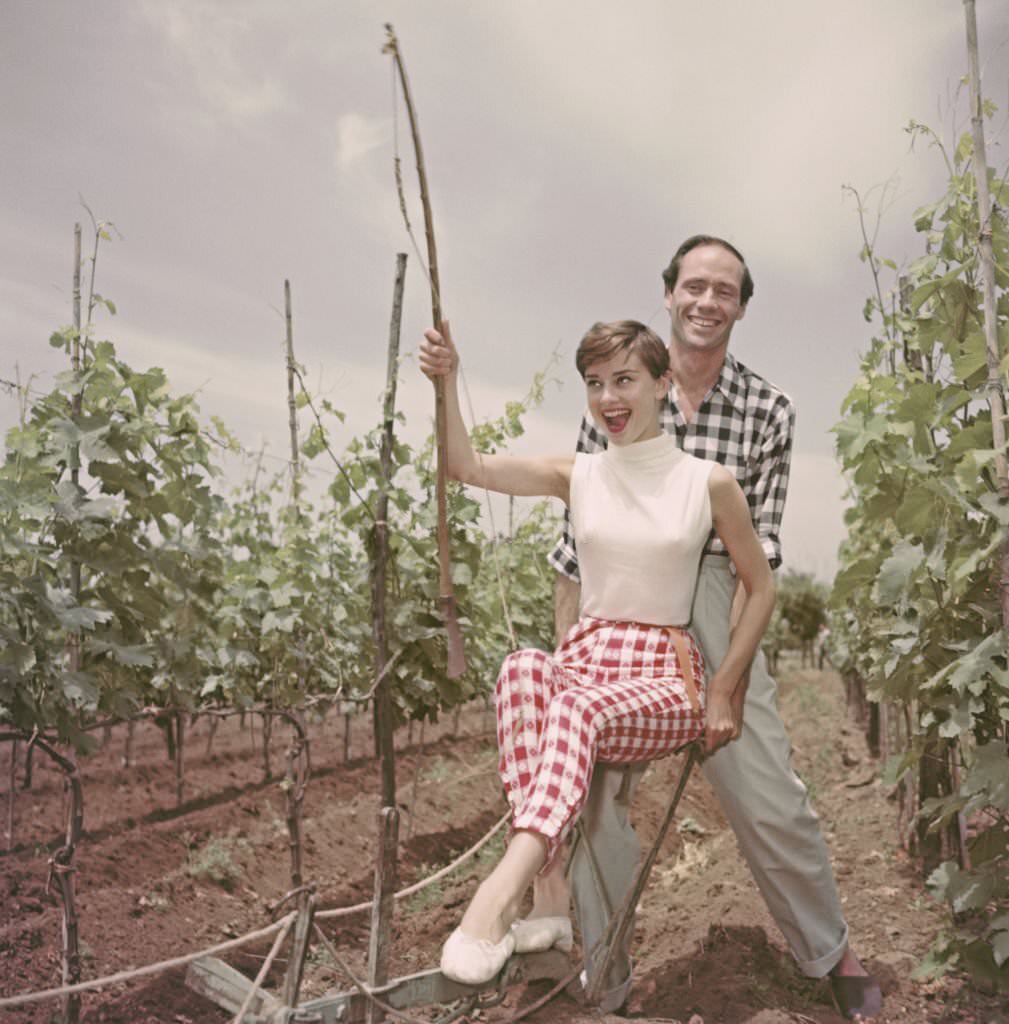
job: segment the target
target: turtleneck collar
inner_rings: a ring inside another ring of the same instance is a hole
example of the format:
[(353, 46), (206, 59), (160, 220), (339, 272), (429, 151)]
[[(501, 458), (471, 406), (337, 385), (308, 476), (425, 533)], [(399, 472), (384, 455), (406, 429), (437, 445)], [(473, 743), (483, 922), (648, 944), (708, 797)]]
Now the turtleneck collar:
[(605, 454), (608, 458), (621, 462), (632, 463), (644, 463), (668, 457), (669, 452), (673, 450), (679, 450), (677, 440), (669, 434), (662, 432), (659, 436), (644, 441), (640, 441), (627, 445), (608, 444)]

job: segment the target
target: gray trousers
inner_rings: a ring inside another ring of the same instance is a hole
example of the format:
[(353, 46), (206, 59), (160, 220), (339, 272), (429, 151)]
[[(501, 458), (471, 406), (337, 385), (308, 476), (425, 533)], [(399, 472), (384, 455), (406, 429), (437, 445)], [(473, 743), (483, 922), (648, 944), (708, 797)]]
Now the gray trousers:
[[(741, 736), (702, 763), (703, 772), (714, 789), (762, 895), (803, 973), (813, 978), (825, 976), (843, 955), (848, 935), (818, 818), (810, 805), (805, 788), (790, 766), (791, 748), (777, 706), (776, 684), (768, 673), (763, 653), (759, 651), (752, 667)], [(631, 885), (642, 851), (629, 819), (630, 802), (643, 770), (627, 772), (623, 767), (597, 764), (581, 821), (599, 869), (602, 894), (589, 855), (581, 841), (574, 846), (570, 866), (571, 888), (584, 949), (588, 955), (604, 932), (609, 917), (608, 906), (616, 910)], [(705, 556), (702, 560), (690, 627), (704, 654), (709, 673), (721, 662), (729, 643), (729, 615), (735, 583), (726, 557)], [(605, 1012), (620, 1006), (629, 990), (631, 965), (628, 948), (618, 952), (605, 984), (601, 1007)], [(585, 964), (589, 975), (598, 953)]]

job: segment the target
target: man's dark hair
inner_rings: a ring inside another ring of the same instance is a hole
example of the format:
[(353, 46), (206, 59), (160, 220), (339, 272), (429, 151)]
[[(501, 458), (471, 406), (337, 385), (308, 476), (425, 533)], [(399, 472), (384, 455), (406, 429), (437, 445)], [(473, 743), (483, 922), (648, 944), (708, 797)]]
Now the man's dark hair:
[(734, 255), (741, 263), (743, 270), (740, 292), (740, 303), (745, 306), (754, 293), (754, 283), (745, 259), (738, 249), (726, 240), (716, 236), (700, 234), (690, 237), (681, 244), (674, 254), (668, 266), (662, 273), (666, 291), (671, 292), (675, 286), (683, 257), (693, 249), (703, 245), (718, 245)]

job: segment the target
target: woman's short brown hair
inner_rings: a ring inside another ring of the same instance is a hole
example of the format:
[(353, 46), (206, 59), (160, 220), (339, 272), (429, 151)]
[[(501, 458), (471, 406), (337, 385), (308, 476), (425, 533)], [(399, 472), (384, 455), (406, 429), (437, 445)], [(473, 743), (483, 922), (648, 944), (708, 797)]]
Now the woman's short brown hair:
[(596, 322), (582, 338), (576, 354), (576, 366), (583, 380), (589, 365), (609, 359), (616, 354), (623, 351), (636, 354), (656, 381), (669, 370), (669, 355), (667, 345), (646, 325), (634, 320), (622, 320), (608, 323)]

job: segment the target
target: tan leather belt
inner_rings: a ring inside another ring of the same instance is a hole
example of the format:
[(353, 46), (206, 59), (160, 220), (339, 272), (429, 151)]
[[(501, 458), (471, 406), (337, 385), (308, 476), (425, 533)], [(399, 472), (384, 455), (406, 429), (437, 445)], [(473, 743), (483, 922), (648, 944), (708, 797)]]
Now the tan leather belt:
[(684, 685), (689, 704), (695, 714), (700, 715), (701, 709), (696, 682), (693, 671), (693, 666), (688, 643), (689, 634), (685, 628), (632, 621), (631, 624), (647, 628), (656, 628), (666, 632), (676, 653), (683, 677)]
[(677, 627), (664, 627), (669, 635), (678, 659), (683, 677), (684, 685), (690, 705), (695, 714), (699, 715), (701, 711), (698, 693), (693, 671), (692, 661), (686, 639), (688, 635), (684, 629)]

